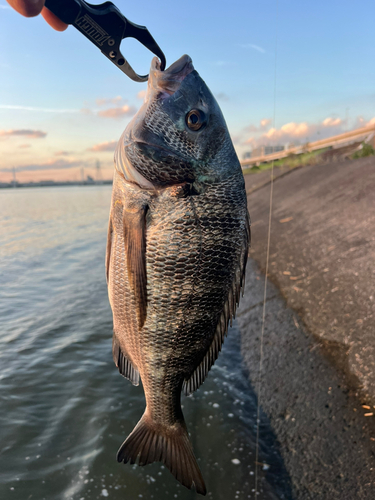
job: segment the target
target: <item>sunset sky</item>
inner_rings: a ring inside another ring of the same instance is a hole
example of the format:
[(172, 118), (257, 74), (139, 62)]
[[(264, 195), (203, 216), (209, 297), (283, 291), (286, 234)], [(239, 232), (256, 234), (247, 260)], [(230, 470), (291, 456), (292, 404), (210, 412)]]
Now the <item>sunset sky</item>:
[[(217, 1), (212, 0), (181, 2), (167, 0), (135, 2), (116, 0), (115, 4), (133, 22), (147, 26), (165, 53), (169, 65), (186, 52), (192, 57), (195, 67), (216, 97), (222, 109), (239, 156), (257, 145), (312, 141), (369, 123), (375, 116), (375, 35), (374, 26), (375, 4), (373, 0), (317, 0), (310, 2), (291, 0), (254, 1), (248, 0)], [(141, 104), (146, 84), (137, 84), (129, 79), (103, 56), (98, 49), (73, 27), (62, 33), (53, 31), (41, 17), (27, 19), (14, 12), (4, 0), (0, 1), (0, 182), (10, 181), (15, 166), (18, 181), (49, 179), (60, 180), (79, 180), (82, 166), (86, 175), (94, 175), (96, 162), (100, 161), (103, 178), (112, 178), (114, 148), (124, 128)], [(152, 55), (135, 41), (125, 40), (121, 46), (122, 52), (139, 73), (147, 73)], [(276, 113), (273, 127), (275, 52), (277, 37)]]

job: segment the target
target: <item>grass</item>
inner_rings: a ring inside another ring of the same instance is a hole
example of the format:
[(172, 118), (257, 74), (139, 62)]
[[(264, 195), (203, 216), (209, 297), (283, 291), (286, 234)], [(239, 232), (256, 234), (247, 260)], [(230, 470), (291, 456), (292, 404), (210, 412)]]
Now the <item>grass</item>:
[[(316, 151), (303, 153), (299, 155), (292, 154), (282, 159), (274, 161), (274, 167), (287, 167), (290, 169), (297, 168), (295, 167), (310, 165), (316, 163), (319, 156), (329, 148), (324, 148)], [(261, 171), (271, 169), (272, 167), (272, 162), (268, 162), (249, 168), (242, 169), (244, 174), (250, 174), (257, 173)]]
[(362, 143), (362, 148), (354, 153), (352, 156), (353, 159), (365, 157), (373, 155), (375, 155), (375, 150), (371, 145), (366, 143)]

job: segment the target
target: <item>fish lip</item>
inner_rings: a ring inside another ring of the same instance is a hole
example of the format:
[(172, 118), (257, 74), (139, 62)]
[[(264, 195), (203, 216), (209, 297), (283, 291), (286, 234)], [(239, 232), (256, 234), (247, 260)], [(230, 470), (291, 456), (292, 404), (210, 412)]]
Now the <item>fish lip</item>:
[(170, 95), (174, 94), (179, 88), (182, 82), (190, 73), (194, 71), (194, 68), (191, 57), (185, 54), (181, 57), (165, 70), (161, 71), (161, 65), (160, 61), (156, 56), (152, 59), (149, 78), (149, 87), (157, 91), (163, 91)]

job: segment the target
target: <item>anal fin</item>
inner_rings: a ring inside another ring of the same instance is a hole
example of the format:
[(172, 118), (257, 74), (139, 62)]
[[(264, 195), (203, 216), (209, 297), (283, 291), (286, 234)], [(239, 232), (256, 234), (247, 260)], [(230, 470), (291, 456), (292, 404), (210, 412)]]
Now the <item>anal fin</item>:
[(133, 385), (138, 386), (140, 377), (139, 372), (132, 364), (128, 358), (124, 355), (121, 349), (118, 341), (114, 333), (112, 344), (112, 352), (114, 361), (121, 375), (130, 380)]

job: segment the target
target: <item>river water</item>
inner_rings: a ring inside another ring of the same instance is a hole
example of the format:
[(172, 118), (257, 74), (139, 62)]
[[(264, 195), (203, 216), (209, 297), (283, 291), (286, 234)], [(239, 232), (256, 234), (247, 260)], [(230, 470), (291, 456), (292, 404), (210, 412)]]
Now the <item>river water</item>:
[[(117, 372), (111, 357), (112, 320), (104, 274), (104, 259), (111, 186), (93, 186), (89, 187), (60, 187), (0, 190), (0, 499), (5, 500), (90, 500), (107, 498), (115, 500), (155, 499), (159, 500), (203, 498), (181, 486), (160, 462), (143, 467), (118, 464), (115, 458), (117, 449), (141, 417), (145, 405), (142, 388), (133, 386)], [(261, 419), (258, 495), (254, 491), (256, 416), (256, 397), (242, 366), (239, 350), (240, 334), (234, 324), (225, 343), (223, 351), (202, 387), (192, 397), (182, 397), (183, 409), (195, 452), (205, 480), (209, 498), (220, 500), (257, 498), (267, 500), (292, 499), (288, 479), (271, 429), (264, 414)]]

